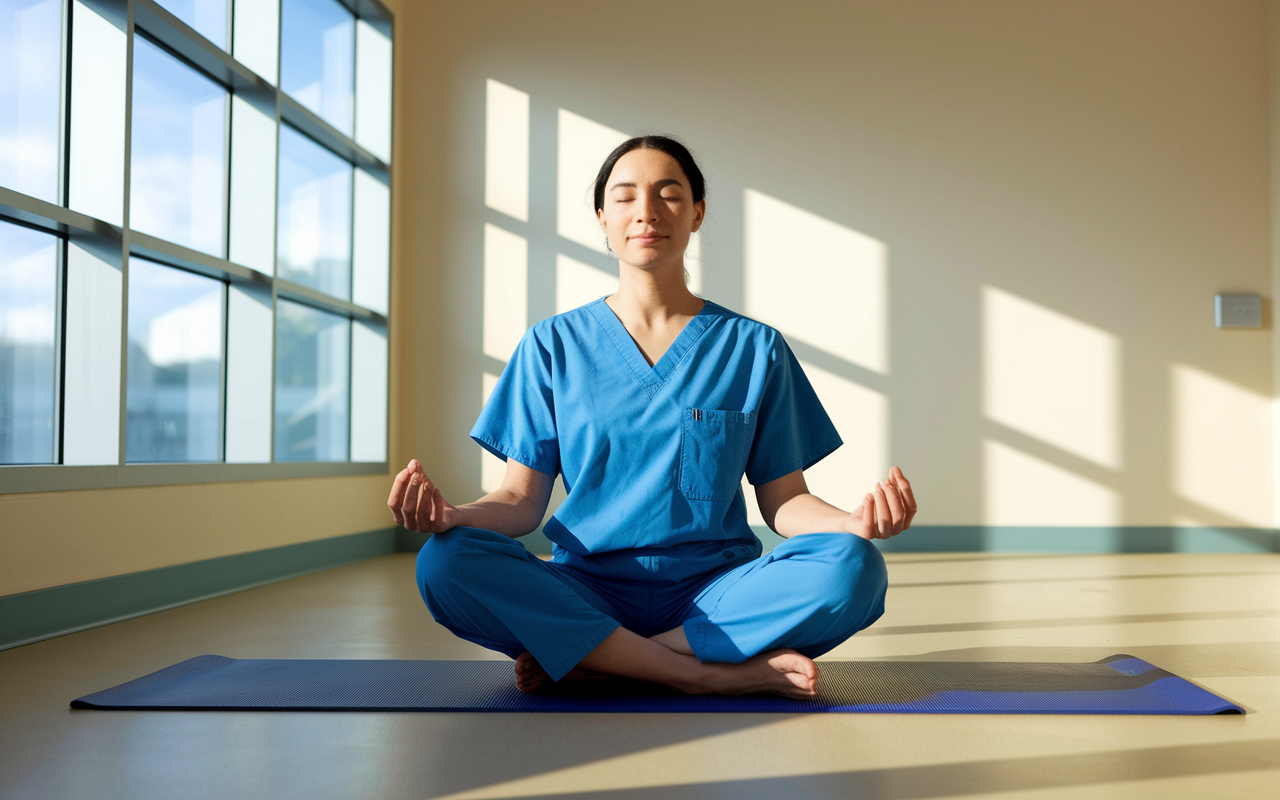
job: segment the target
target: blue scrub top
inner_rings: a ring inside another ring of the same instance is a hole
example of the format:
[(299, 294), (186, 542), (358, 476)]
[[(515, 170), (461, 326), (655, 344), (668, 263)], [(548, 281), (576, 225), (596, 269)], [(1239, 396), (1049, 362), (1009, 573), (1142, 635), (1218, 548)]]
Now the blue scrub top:
[(759, 556), (762, 547), (747, 523), (741, 478), (757, 486), (815, 464), (843, 443), (788, 345), (776, 330), (708, 301), (652, 368), (617, 317), (602, 299), (545, 320), (528, 330), (499, 379), (470, 436), (503, 461), (509, 457), (548, 476), (562, 475), (567, 497), (543, 529), (554, 545), (553, 560), (603, 576), (642, 580), (681, 580)]

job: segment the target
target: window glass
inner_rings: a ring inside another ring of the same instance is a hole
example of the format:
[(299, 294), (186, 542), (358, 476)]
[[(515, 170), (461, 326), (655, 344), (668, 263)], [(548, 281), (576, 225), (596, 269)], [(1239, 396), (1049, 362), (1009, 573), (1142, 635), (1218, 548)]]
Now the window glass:
[(126, 437), (126, 461), (137, 462), (216, 461), (220, 459), (220, 423), (222, 415), (223, 311), (223, 283), (212, 279), (138, 259), (130, 259), (128, 281), (128, 339)]
[(61, 0), (0, 0), (0, 186), (53, 203), (58, 202), (57, 190), (61, 51)]
[(219, 85), (141, 37), (135, 37), (131, 161), (130, 228), (220, 257), (225, 254), (225, 152), (227, 92)]
[(343, 461), (348, 459), (349, 402), (350, 324), (349, 319), (281, 299), (277, 305), (276, 344), (275, 461)]
[(354, 49), (355, 21), (352, 13), (335, 0), (282, 0), (281, 88), (299, 102), (349, 137), (352, 133), (354, 82)]
[(277, 275), (345, 300), (350, 298), (351, 255), (350, 251), (352, 165), (288, 126), (281, 126), (280, 135)]
[(54, 444), (56, 409), (55, 382), (55, 338), (57, 287), (57, 237), (0, 221), (0, 388), (0, 464), (52, 463), (55, 459)]
[(156, 0), (159, 4), (218, 47), (227, 50), (228, 0)]

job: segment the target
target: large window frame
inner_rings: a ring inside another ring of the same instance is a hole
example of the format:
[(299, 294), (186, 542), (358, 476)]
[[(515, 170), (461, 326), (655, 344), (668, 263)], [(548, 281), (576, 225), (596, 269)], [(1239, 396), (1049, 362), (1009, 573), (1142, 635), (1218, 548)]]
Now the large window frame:
[[(127, 290), (121, 312), (118, 453), (117, 463), (86, 466), (69, 465), (64, 462), (66, 281), (69, 246), (97, 251), (118, 262), (126, 288), (131, 256), (210, 277), (225, 284), (224, 294), (234, 287), (271, 301), (273, 340), (278, 300), (288, 300), (347, 318), (352, 329), (358, 324), (389, 334), (389, 311), (381, 312), (275, 276), (275, 246), (270, 273), (230, 261), (229, 222), (224, 227), (224, 252), (228, 257), (216, 257), (129, 228), (132, 114), (127, 112), (132, 99), (134, 39), (141, 34), (227, 89), (229, 105), (233, 93), (275, 119), (277, 143), (281, 125), (289, 125), (385, 185), (390, 195), (391, 165), (374, 154), (341, 132), (278, 87), (278, 70), (272, 83), (202, 36), (154, 0), (95, 0), (96, 5), (110, 7), (124, 18), (127, 46), (125, 66), (124, 167), (123, 226), (67, 208), (69, 189), (71, 90), (74, 0), (63, 0), (63, 30), (58, 203), (51, 203), (0, 186), (0, 220), (58, 235), (57, 405), (55, 439), (56, 464), (0, 465), (0, 494), (212, 482), (377, 474), (388, 472), (388, 461), (296, 462), (270, 460), (262, 463), (226, 463), (226, 438), (222, 443), (223, 461), (195, 463), (126, 463), (126, 412), (128, 333)], [(377, 0), (337, 0), (358, 19), (374, 27), (393, 42), (394, 15)], [(273, 357), (271, 380), (271, 442), (275, 443), (275, 370)], [(223, 212), (230, 221), (232, 198), (229, 157)], [(277, 25), (276, 63), (280, 62), (281, 25)], [(224, 300), (223, 320), (224, 354), (228, 317)], [(389, 392), (385, 392), (384, 418), (389, 422)], [(385, 374), (390, 382), (389, 346)], [(224, 417), (226, 363), (223, 359)], [(228, 41), (235, 35), (229, 22)], [(231, 150), (230, 130), (225, 145)], [(278, 193), (279, 169), (274, 178)], [(283, 4), (277, 4), (277, 21)]]

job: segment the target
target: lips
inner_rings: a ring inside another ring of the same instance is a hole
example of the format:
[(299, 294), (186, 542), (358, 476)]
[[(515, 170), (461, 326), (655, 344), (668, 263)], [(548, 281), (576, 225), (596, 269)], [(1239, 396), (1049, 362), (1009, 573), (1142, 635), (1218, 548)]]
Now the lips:
[(647, 244), (657, 242), (668, 237), (652, 234), (642, 234), (642, 235), (631, 237), (632, 240), (643, 244)]

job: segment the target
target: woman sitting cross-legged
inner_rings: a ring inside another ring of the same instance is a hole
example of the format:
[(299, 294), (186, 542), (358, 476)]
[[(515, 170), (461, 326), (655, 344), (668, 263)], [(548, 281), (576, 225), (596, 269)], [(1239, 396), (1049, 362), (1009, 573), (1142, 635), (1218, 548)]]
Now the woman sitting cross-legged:
[[(462, 638), (516, 658), (516, 684), (528, 693), (555, 681), (604, 675), (656, 682), (689, 693), (772, 693), (795, 698), (812, 697), (819, 672), (813, 660), (876, 621), (883, 612), (887, 571), (872, 538), (888, 538), (908, 528), (918, 508), (909, 483), (896, 467), (847, 513), (808, 493), (803, 471), (836, 449), (842, 442), (793, 354), (776, 330), (693, 295), (685, 285), (683, 256), (691, 234), (700, 227), (706, 208), (702, 175), (686, 148), (666, 136), (629, 139), (607, 158), (594, 185), (596, 215), (620, 266), (618, 293), (538, 323), (522, 338), (470, 435), (507, 464), (502, 487), (472, 504), (452, 506), (414, 460), (395, 477), (388, 503), (399, 525), (432, 535), (420, 552), (416, 579), (434, 619)], [(543, 529), (555, 546), (551, 562), (538, 559), (516, 540), (540, 524), (558, 473), (568, 496)], [(787, 540), (766, 555), (749, 526), (740, 479), (751, 482), (766, 524)]]

